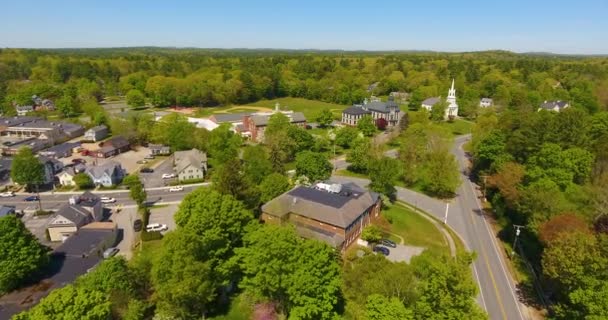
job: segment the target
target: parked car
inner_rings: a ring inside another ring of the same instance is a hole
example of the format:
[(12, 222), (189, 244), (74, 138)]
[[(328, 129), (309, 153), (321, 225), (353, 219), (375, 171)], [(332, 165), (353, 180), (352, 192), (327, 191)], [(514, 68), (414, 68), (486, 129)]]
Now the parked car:
[(103, 253), (103, 258), (107, 259), (115, 255), (119, 252), (119, 249), (115, 247), (113, 247), (106, 249)]
[(146, 229), (149, 232), (160, 231), (164, 231), (168, 229), (168, 228), (166, 224), (160, 224), (157, 223), (153, 224), (149, 224)]
[(0, 197), (4, 198), (9, 197), (14, 197), (15, 195), (12, 191), (8, 191), (6, 192), (0, 193)]
[(155, 156), (151, 154), (147, 155), (144, 157), (144, 159), (149, 160), (155, 159)]
[(376, 246), (373, 248), (373, 252), (380, 253), (384, 255), (384, 256), (388, 256), (390, 254), (390, 250), (388, 248), (381, 246)]
[(86, 161), (84, 159), (78, 158), (74, 158), (76, 159), (72, 159), (72, 163), (77, 164), (86, 164)]
[(140, 173), (153, 173), (154, 171), (153, 169), (148, 167), (145, 167), (140, 169)]
[(393, 248), (396, 248), (396, 243), (388, 239), (381, 239), (379, 243), (385, 246)]
[(107, 197), (100, 197), (101, 204), (102, 203), (115, 203), (116, 201), (116, 199), (115, 198)]
[(149, 162), (146, 160), (139, 160), (135, 163), (140, 164), (145, 164)]
[(169, 192), (178, 192), (183, 191), (183, 187), (181, 186), (172, 186), (174, 187), (169, 188)]
[(25, 198), (24, 201), (28, 202), (37, 201), (39, 200), (39, 197), (34, 195), (35, 196), (30, 196)]
[(166, 173), (162, 175), (162, 179), (170, 179), (175, 177), (175, 174), (171, 173)]
[(143, 224), (142, 220), (140, 219), (136, 219), (133, 224), (133, 228), (135, 232), (137, 232), (141, 231)]

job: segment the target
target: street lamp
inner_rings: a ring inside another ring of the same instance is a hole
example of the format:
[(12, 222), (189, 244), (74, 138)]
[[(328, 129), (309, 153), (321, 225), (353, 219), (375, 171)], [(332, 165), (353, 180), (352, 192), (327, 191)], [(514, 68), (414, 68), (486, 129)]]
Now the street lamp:
[(525, 228), (525, 226), (517, 225), (513, 225), (516, 230), (515, 236), (511, 253), (511, 258), (513, 257), (515, 253), (515, 249), (519, 235), (520, 235), (521, 231), (520, 229)]

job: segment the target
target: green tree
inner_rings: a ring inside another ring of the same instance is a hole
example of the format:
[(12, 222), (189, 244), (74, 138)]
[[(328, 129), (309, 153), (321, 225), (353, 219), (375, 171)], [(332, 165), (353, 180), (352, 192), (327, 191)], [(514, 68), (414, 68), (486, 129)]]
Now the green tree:
[(455, 192), (460, 183), (460, 180), (457, 162), (453, 155), (446, 150), (434, 152), (429, 154), (425, 164), (423, 188), (428, 192), (439, 197), (451, 197)]
[(323, 108), (315, 118), (318, 124), (322, 127), (326, 127), (330, 125), (334, 119), (333, 117), (333, 113), (327, 108)]
[(431, 121), (432, 120), (437, 122), (442, 121), (445, 119), (445, 112), (447, 107), (447, 103), (443, 101), (441, 101), (433, 105), (430, 114)]
[(56, 103), (57, 109), (66, 117), (72, 117), (76, 115), (79, 111), (79, 103), (77, 99), (69, 95), (64, 95), (64, 96), (57, 100)]
[(306, 150), (310, 150), (313, 146), (315, 142), (314, 137), (305, 129), (301, 127), (293, 125), (290, 125), (287, 130), (288, 137), (292, 140), (295, 145), (294, 151), (297, 153), (298, 152)]
[(311, 181), (315, 181), (328, 179), (331, 175), (332, 170), (332, 166), (328, 159), (323, 154), (317, 153), (310, 151), (305, 151), (300, 153), (296, 157), (296, 174), (299, 176), (305, 176)]
[(254, 146), (248, 146), (244, 148), (243, 153), (243, 168), (245, 176), (249, 179), (249, 181), (255, 185), (259, 185), (263, 180), (273, 172), (273, 168), (271, 163), (267, 152), (262, 145), (256, 145)]
[(360, 118), (357, 123), (357, 129), (365, 136), (369, 137), (373, 136), (376, 132), (377, 130), (374, 121), (372, 117), (368, 115), (367, 115)]
[(344, 148), (351, 148), (359, 136), (359, 133), (357, 129), (358, 128), (346, 126), (337, 130), (335, 137), (335, 143), (340, 146)]
[(13, 215), (8, 215), (0, 219), (0, 252), (2, 252), (2, 259), (0, 259), (0, 293), (6, 293), (16, 288), (28, 280), (49, 262), (48, 248), (40, 244), (34, 235), (29, 232), (25, 227), (22, 221)]
[(372, 148), (371, 141), (366, 138), (359, 138), (354, 141), (350, 151), (347, 155), (346, 160), (349, 164), (350, 162), (349, 170), (356, 172), (363, 173), (367, 172), (369, 165), (370, 159), (370, 155)]
[(399, 122), (399, 127), (401, 131), (403, 131), (407, 130), (410, 124), (409, 114), (408, 112), (404, 112)]
[(261, 198), (261, 202), (265, 203), (273, 199), (281, 194), (285, 192), (290, 189), (290, 184), (288, 178), (282, 174), (276, 173), (272, 173), (265, 178), (260, 185)]
[(368, 320), (405, 320), (414, 319), (412, 311), (405, 308), (405, 306), (396, 298), (390, 298), (390, 299), (378, 294), (369, 295), (366, 307), (366, 316)]
[(147, 198), (147, 194), (145, 190), (144, 186), (137, 174), (129, 175), (123, 179), (123, 184), (128, 186), (131, 198), (136, 202), (139, 208), (145, 207), (143, 206)]
[(37, 186), (44, 183), (44, 167), (37, 157), (35, 157), (31, 149), (27, 147), (23, 147), (18, 151), (13, 160), (11, 171), (11, 179), (16, 183), (29, 186)]
[(192, 149), (194, 140), (193, 133), (195, 130), (195, 125), (189, 122), (185, 116), (177, 113), (170, 113), (155, 124), (151, 133), (152, 141), (170, 146), (173, 151)]
[(79, 173), (75, 175), (73, 179), (78, 188), (82, 190), (94, 188), (94, 184), (90, 176), (85, 173)]
[(368, 172), (371, 179), (371, 182), (369, 186), (371, 190), (381, 193), (393, 200), (396, 198), (396, 190), (395, 186), (401, 175), (401, 168), (399, 160), (386, 157), (383, 157), (379, 159), (373, 159), (369, 164)]
[(378, 226), (374, 225), (370, 225), (366, 227), (362, 231), (361, 235), (361, 239), (362, 239), (369, 242), (375, 243), (379, 242), (382, 238), (383, 236), (382, 231)]
[(126, 97), (126, 103), (130, 106), (134, 108), (138, 107), (146, 105), (145, 104), (145, 97), (143, 93), (140, 90), (136, 89), (132, 89), (127, 92)]
[(242, 139), (233, 132), (228, 124), (223, 124), (209, 133), (208, 142), (208, 151), (211, 158), (211, 162), (214, 166), (218, 166), (238, 156), (238, 149), (241, 145)]
[(228, 161), (215, 169), (214, 175), (212, 176), (213, 188), (222, 194), (230, 195), (241, 200), (245, 200), (250, 195), (251, 187), (244, 174), (241, 162), (238, 158), (228, 160)]

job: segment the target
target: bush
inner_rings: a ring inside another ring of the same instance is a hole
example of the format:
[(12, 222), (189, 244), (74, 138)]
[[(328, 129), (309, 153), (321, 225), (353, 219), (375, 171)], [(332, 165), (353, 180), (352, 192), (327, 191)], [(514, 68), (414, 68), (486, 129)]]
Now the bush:
[(145, 231), (145, 226), (144, 224), (144, 229), (141, 234), (141, 240), (145, 242), (148, 241), (150, 241), (159, 240), (163, 238), (163, 235), (158, 231), (150, 231), (152, 232)]
[(381, 240), (382, 238), (382, 231), (377, 226), (373, 225), (368, 225), (370, 226), (365, 227), (361, 235), (361, 238), (366, 241), (373, 243), (375, 243)]
[(54, 213), (54, 211), (37, 210), (34, 214), (34, 216), (45, 216), (50, 215)]

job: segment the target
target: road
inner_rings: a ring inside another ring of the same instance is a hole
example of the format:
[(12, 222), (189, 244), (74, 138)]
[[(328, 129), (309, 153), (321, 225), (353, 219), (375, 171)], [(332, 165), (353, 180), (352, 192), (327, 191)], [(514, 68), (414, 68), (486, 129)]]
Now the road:
[[(208, 183), (203, 184), (189, 185), (183, 185), (184, 190), (179, 192), (168, 192), (169, 187), (163, 188), (154, 188), (146, 190), (148, 195), (147, 202), (155, 204), (180, 201), (188, 193), (202, 185), (207, 185)], [(41, 201), (44, 210), (57, 210), (61, 206), (68, 203), (69, 198), (77, 193), (72, 192), (68, 193), (53, 193), (47, 192), (41, 194)], [(95, 194), (115, 198), (117, 203), (105, 205), (109, 208), (117, 205), (128, 206), (135, 205), (135, 203), (130, 197), (128, 190), (106, 190), (102, 191), (91, 191)], [(38, 201), (29, 202), (23, 200), (33, 194), (19, 194), (14, 197), (8, 198), (0, 198), (0, 204), (16, 206), (16, 210), (36, 210), (38, 206)]]
[[(469, 250), (477, 253), (477, 258), (473, 265), (473, 274), (480, 290), (477, 300), (479, 304), (489, 315), (491, 319), (528, 319), (524, 315), (525, 309), (517, 298), (515, 282), (507, 271), (504, 256), (499, 253), (504, 251), (498, 242), (496, 235), (491, 229), (481, 209), (480, 199), (481, 195), (476, 186), (470, 179), (468, 173), (469, 161), (461, 146), (470, 139), (470, 135), (457, 137), (451, 150), (458, 162), (462, 183), (457, 189), (455, 198), (447, 202), (430, 197), (405, 188), (397, 187), (397, 199), (409, 203), (431, 214), (441, 221), (445, 221), (461, 238)], [(369, 180), (350, 177), (333, 176), (332, 179), (338, 181), (351, 181), (363, 185), (367, 185)], [(336, 169), (345, 169), (349, 164), (341, 157), (334, 161)], [(396, 157), (396, 150), (388, 150), (385, 155)]]

